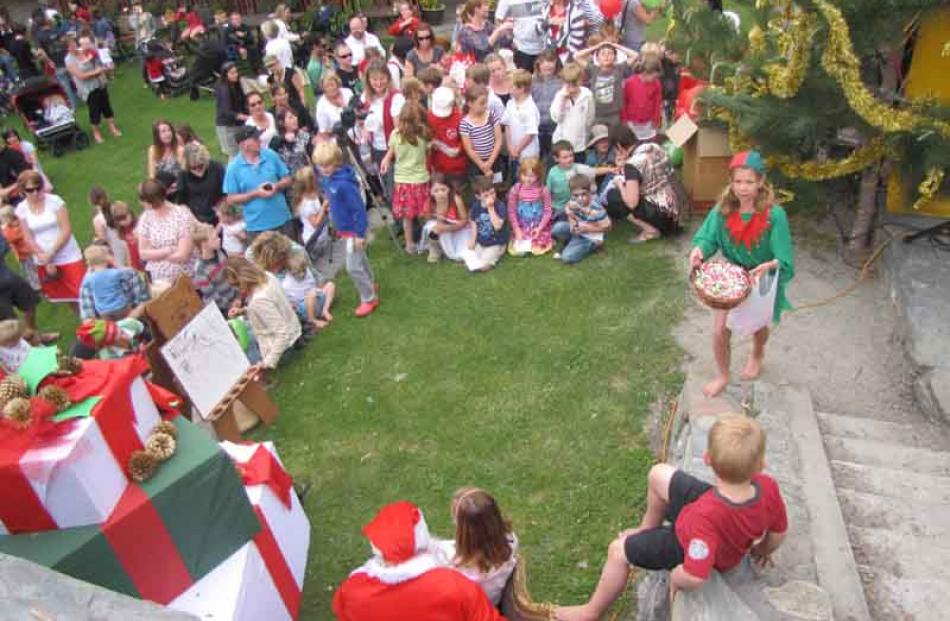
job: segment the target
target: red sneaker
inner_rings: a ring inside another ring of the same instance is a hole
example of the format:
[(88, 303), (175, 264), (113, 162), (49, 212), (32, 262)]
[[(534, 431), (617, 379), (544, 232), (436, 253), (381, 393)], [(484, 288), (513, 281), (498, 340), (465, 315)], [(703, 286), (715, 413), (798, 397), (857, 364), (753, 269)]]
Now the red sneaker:
[(358, 317), (365, 317), (372, 313), (379, 306), (380, 302), (378, 297), (373, 300), (369, 302), (361, 303), (356, 309), (354, 314)]

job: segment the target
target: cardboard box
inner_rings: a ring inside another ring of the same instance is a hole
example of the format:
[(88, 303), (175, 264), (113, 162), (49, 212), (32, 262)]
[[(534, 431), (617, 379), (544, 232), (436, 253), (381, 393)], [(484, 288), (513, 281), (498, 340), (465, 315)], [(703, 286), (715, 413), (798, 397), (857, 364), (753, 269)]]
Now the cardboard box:
[(726, 128), (715, 125), (698, 125), (684, 114), (666, 132), (667, 136), (675, 145), (683, 148), (684, 154), (681, 176), (695, 209), (711, 208), (717, 201), (723, 190), (729, 182), (728, 164), (732, 156)]

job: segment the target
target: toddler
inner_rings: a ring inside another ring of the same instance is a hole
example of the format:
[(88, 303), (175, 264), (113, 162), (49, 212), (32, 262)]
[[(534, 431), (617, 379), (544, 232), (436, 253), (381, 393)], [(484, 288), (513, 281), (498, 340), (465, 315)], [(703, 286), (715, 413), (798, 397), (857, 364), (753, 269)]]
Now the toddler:
[(281, 285), (285, 294), (300, 317), (304, 318), (308, 321), (318, 330), (325, 328), (333, 320), (330, 311), (335, 293), (335, 286), (333, 282), (327, 282), (322, 286), (318, 286), (316, 278), (311, 270), (306, 255), (299, 253), (290, 253), (287, 259), (286, 270), (281, 279)]
[(73, 110), (68, 106), (64, 97), (58, 94), (46, 96), (43, 100), (43, 119), (47, 126), (54, 126), (74, 122), (75, 119)]
[(26, 330), (22, 323), (17, 319), (0, 320), (0, 368), (6, 375), (16, 373), (26, 360), (32, 348), (24, 337)]
[(456, 532), (454, 541), (438, 541), (438, 545), (448, 558), (451, 567), (482, 587), (491, 602), (496, 606), (500, 603), (505, 586), (517, 563), (518, 540), (509, 523), (503, 516), (494, 498), (482, 489), (467, 487), (455, 491), (451, 502), (450, 509)]
[(519, 168), (519, 182), (513, 185), (508, 194), (508, 218), (511, 224), (513, 238), (509, 245), (509, 253), (516, 256), (524, 256), (530, 254), (539, 255), (547, 253), (552, 247), (551, 229), (552, 223), (552, 206), (550, 190), (542, 184), (543, 169), (540, 161), (536, 158), (528, 158), (521, 161)]
[(245, 222), (240, 205), (229, 205), (223, 202), (218, 211), (218, 230), (222, 237), (221, 247), (228, 256), (243, 256), (246, 250), (248, 237)]
[(380, 168), (381, 174), (385, 175), (395, 160), (394, 189), (392, 201), (393, 216), (402, 220), (406, 254), (414, 253), (414, 242), (415, 220), (425, 215), (428, 202), (429, 173), (426, 164), (426, 157), (431, 137), (431, 131), (426, 122), (426, 112), (417, 102), (407, 101), (400, 112), (396, 122), (396, 126), (389, 139), (389, 149), (382, 161)]
[(19, 262), (25, 278), (33, 289), (39, 291), (40, 285), (36, 264), (33, 257), (33, 252), (28, 241), (25, 237), (19, 219), (16, 215), (14, 207), (10, 205), (3, 205), (0, 209), (0, 227), (3, 235)]

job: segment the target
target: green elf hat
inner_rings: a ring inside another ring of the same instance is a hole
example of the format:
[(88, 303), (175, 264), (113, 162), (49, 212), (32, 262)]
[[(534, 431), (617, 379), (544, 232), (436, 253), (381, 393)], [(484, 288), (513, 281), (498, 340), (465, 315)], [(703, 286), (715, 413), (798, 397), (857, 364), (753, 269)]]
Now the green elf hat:
[(116, 323), (112, 321), (100, 319), (88, 319), (83, 321), (77, 329), (76, 334), (77, 338), (81, 344), (94, 349), (111, 346), (116, 342), (119, 336), (119, 329)]
[(759, 152), (755, 150), (746, 150), (738, 153), (733, 156), (729, 165), (730, 170), (737, 168), (749, 168), (763, 175), (767, 172), (764, 160)]

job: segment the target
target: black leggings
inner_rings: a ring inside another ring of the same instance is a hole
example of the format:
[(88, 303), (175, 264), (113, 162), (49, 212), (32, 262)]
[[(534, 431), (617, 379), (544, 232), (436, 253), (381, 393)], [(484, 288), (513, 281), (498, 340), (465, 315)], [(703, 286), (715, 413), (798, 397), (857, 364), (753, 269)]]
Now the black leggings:
[(88, 107), (90, 124), (94, 126), (98, 126), (102, 118), (110, 119), (114, 118), (114, 113), (111, 106), (107, 89), (103, 86), (90, 92), (86, 102)]
[(662, 236), (667, 236), (678, 232), (679, 226), (675, 219), (662, 211), (652, 202), (642, 198), (634, 209), (630, 209), (624, 202), (618, 189), (612, 188), (606, 193), (605, 209), (612, 220), (626, 219), (629, 214), (640, 220), (644, 221), (658, 230)]

